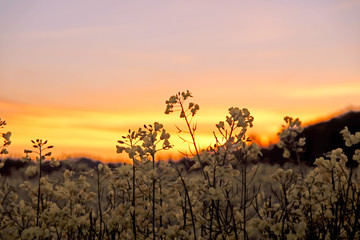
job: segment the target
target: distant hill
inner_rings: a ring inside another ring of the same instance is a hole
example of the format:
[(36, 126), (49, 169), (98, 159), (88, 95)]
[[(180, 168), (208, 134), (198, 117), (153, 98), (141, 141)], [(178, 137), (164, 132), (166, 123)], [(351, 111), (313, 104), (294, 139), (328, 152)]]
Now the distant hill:
[[(344, 114), (326, 121), (321, 122), (305, 127), (302, 134), (306, 139), (306, 147), (301, 156), (301, 160), (309, 165), (312, 165), (316, 158), (320, 157), (334, 149), (338, 148), (342, 148), (350, 160), (354, 153), (355, 149), (359, 147), (359, 146), (346, 147), (342, 136), (340, 132), (346, 125), (352, 134), (360, 131), (360, 112), (351, 111)], [(280, 164), (284, 164), (287, 160), (282, 157), (282, 149), (280, 149), (275, 145), (270, 146), (270, 147), (262, 149), (263, 156), (261, 157), (261, 161), (273, 164), (277, 163)]]
[[(50, 174), (56, 171), (60, 170), (64, 171), (67, 169), (73, 171), (86, 171), (95, 167), (101, 162), (87, 158), (75, 158), (73, 159), (60, 160), (60, 165), (56, 167), (51, 166), (49, 161), (45, 161), (42, 165), (42, 172), (46, 174)], [(4, 166), (0, 170), (0, 175), (5, 176), (11, 176), (14, 171), (25, 171), (26, 167), (30, 164), (34, 164), (34, 162), (24, 162), (18, 159), (6, 159)], [(110, 168), (116, 165), (121, 165), (120, 164), (109, 164)]]

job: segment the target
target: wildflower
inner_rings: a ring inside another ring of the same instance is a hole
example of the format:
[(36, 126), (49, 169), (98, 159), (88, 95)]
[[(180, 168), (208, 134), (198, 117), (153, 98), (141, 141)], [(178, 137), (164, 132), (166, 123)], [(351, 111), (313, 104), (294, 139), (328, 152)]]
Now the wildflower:
[(155, 122), (154, 125), (154, 130), (157, 131), (158, 131), (163, 128), (163, 125), (158, 123), (159, 122)]
[(168, 132), (167, 134), (164, 128), (162, 131), (161, 137), (160, 135), (160, 140), (165, 140), (166, 138), (166, 140), (170, 138), (170, 134)]
[(8, 154), (9, 152), (8, 153), (7, 149), (3, 148), (0, 153), (1, 154)]
[(172, 147), (168, 139), (165, 139), (163, 144), (163, 148), (166, 149), (171, 148)]
[(353, 156), (353, 160), (358, 162), (360, 165), (360, 149), (356, 149), (358, 150), (355, 150), (355, 152)]
[(117, 144), (116, 149), (117, 149), (117, 153), (122, 153), (125, 149), (125, 147), (119, 146)]
[(345, 145), (349, 147), (360, 142), (360, 132), (356, 132), (354, 135), (350, 133), (347, 127), (346, 127), (340, 132), (343, 136), (344, 141), (345, 139)]
[(221, 121), (217, 124), (216, 123), (216, 127), (220, 129), (220, 128), (224, 128), (224, 123), (225, 122)]
[(8, 133), (3, 133), (2, 135), (5, 140), (10, 141), (11, 133), (12, 132), (6, 132)]
[(306, 143), (306, 138), (302, 137), (303, 138), (300, 138), (298, 142), (299, 146), (304, 146)]
[(36, 175), (37, 174), (37, 170), (38, 170), (37, 166), (31, 166), (27, 167), (27, 168), (25, 172), (25, 175), (29, 177), (32, 177)]
[(278, 168), (280, 169), (276, 169), (278, 170), (270, 176), (270, 178), (277, 181), (279, 180), (281, 175), (282, 175), (284, 171), (282, 168)]
[(191, 110), (192, 116), (194, 116), (199, 109), (200, 109), (198, 104), (196, 104)]
[(291, 155), (289, 150), (288, 149), (284, 149), (283, 156), (285, 158), (289, 158)]

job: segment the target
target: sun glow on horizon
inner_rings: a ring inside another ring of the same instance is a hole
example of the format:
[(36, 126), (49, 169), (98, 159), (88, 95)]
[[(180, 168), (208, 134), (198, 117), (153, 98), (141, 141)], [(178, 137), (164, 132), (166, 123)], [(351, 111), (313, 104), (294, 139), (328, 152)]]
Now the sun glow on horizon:
[[(54, 145), (53, 153), (56, 158), (62, 159), (76, 157), (88, 157), (106, 162), (131, 162), (125, 154), (116, 154), (116, 148), (117, 142), (122, 136), (127, 134), (128, 129), (136, 130), (146, 124), (157, 122), (164, 124), (164, 128), (171, 134), (170, 143), (175, 147), (167, 151), (158, 152), (158, 160), (177, 159), (183, 157), (183, 153), (194, 154), (194, 150), (191, 144), (184, 142), (181, 138), (190, 141), (191, 137), (186, 134), (186, 125), (176, 112), (165, 116), (159, 108), (159, 113), (142, 112), (138, 113), (134, 112), (113, 112), (67, 109), (61, 108), (8, 103), (3, 101), (0, 106), (0, 110), (3, 114), (2, 119), (7, 121), (6, 131), (12, 131), (12, 143), (9, 148), (10, 157), (22, 157), (24, 149), (30, 149), (32, 145), (30, 140), (39, 138), (48, 140), (50, 145)], [(258, 111), (249, 109), (251, 114), (255, 119), (253, 128), (248, 129), (248, 135), (257, 143), (262, 146), (267, 146), (277, 141), (277, 132), (280, 130), (283, 118), (280, 114), (267, 111)], [(225, 120), (226, 111), (218, 109), (201, 109), (192, 121), (197, 124), (196, 140), (201, 150), (216, 143), (212, 132), (216, 131), (215, 124)], [(305, 116), (304, 122), (313, 120), (319, 115), (315, 114)], [(176, 126), (185, 131), (184, 133), (178, 133)]]

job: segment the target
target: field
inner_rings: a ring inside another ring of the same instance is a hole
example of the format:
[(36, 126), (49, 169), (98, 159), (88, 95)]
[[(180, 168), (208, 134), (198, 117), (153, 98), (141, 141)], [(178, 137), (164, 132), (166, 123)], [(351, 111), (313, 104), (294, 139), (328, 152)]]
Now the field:
[[(350, 160), (340, 147), (316, 159), (313, 167), (306, 166), (300, 159), (306, 145), (300, 120), (286, 117), (277, 146), (282, 149), (284, 158), (290, 163), (283, 166), (265, 164), (258, 161), (261, 156), (260, 148), (247, 137), (247, 129), (252, 127), (254, 118), (247, 108), (230, 108), (228, 117), (216, 124), (217, 132), (213, 134), (217, 143), (207, 149), (199, 149), (196, 140), (196, 126), (192, 121), (200, 107), (190, 101), (192, 94), (188, 91), (172, 95), (166, 102), (166, 114), (179, 113), (180, 120), (185, 121), (187, 129), (179, 130), (189, 135), (193, 156), (188, 156), (181, 162), (155, 162), (157, 152), (172, 148), (170, 135), (160, 123), (145, 125), (135, 131), (131, 130), (119, 140), (115, 152), (126, 153), (132, 164), (113, 164), (93, 163), (94, 167), (51, 160), (52, 145), (41, 139), (33, 140), (33, 150), (25, 150), (22, 168), (12, 172), (10, 177), (1, 176), (0, 239), (360, 239), (360, 171), (358, 165), (360, 161), (360, 149), (355, 150)], [(11, 144), (11, 133), (4, 130), (11, 130), (11, 126), (1, 121), (3, 144), (1, 148), (2, 168), (6, 162), (7, 146)], [(341, 132), (346, 146), (359, 146), (360, 132), (351, 133), (345, 125)]]

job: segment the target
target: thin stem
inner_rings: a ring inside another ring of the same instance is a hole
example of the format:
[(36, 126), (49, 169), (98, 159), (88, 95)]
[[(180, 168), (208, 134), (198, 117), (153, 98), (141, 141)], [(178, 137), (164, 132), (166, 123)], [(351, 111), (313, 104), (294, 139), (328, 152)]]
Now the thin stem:
[(43, 145), (39, 144), (39, 171), (38, 188), (37, 211), (36, 224), (37, 228), (39, 226), (39, 222), (40, 206), (41, 190), (41, 181), (42, 173), (41, 169), (42, 159), (42, 146)]
[[(152, 207), (153, 214), (152, 219), (152, 224), (153, 236), (153, 240), (155, 240), (156, 236), (155, 231), (155, 182), (156, 184), (155, 175), (153, 181), (153, 186), (152, 193), (153, 191)], [(153, 166), (153, 170), (155, 170), (155, 155), (153, 152), (151, 156), (152, 156)]]
[(185, 194), (187, 198), (189, 203), (189, 207), (192, 221), (194, 237), (195, 240), (197, 239), (196, 232), (195, 221), (195, 217), (193, 211), (191, 202), (188, 191), (185, 181), (177, 167), (175, 165), (175, 170), (176, 170), (182, 182), (185, 192)]
[[(132, 160), (133, 160), (132, 175), (132, 201), (133, 213), (131, 213), (132, 217), (132, 225), (134, 237), (135, 240), (137, 239), (136, 224), (136, 212), (135, 208), (136, 198), (135, 192), (136, 174), (135, 157), (133, 157)], [(132, 149), (133, 145), (133, 140), (130, 136), (129, 138), (130, 142), (130, 146)]]
[(247, 191), (246, 174), (246, 167), (247, 163), (245, 158), (243, 165), (244, 163), (242, 176), (243, 194), (243, 217), (244, 221), (243, 228), (243, 239), (245, 240), (247, 235), (246, 232), (246, 209), (247, 195)]
[(97, 185), (98, 205), (99, 211), (100, 221), (99, 219), (100, 223), (99, 222), (100, 226), (99, 239), (101, 239), (102, 235), (102, 216), (103, 218), (102, 214), (101, 199), (101, 192), (100, 175), (100, 171), (101, 170), (97, 169)]
[[(190, 135), (191, 135), (194, 147), (195, 148), (196, 154), (199, 160), (199, 151), (198, 151), (195, 139), (195, 135), (190, 125), (190, 121), (189, 123), (188, 118), (184, 113), (185, 116), (184, 116), (187, 126), (189, 130)], [(183, 105), (183, 104), (180, 100), (179, 102), (181, 109), (181, 111), (185, 113), (184, 106)]]
[(133, 227), (133, 231), (134, 237), (135, 240), (137, 239), (136, 230), (136, 218), (135, 201), (135, 176), (136, 178), (135, 174), (136, 170), (135, 172), (135, 158), (133, 158), (133, 166), (132, 170), (133, 170), (132, 182), (133, 186), (132, 197), (132, 201), (133, 211), (132, 215), (133, 225), (132, 223)]

